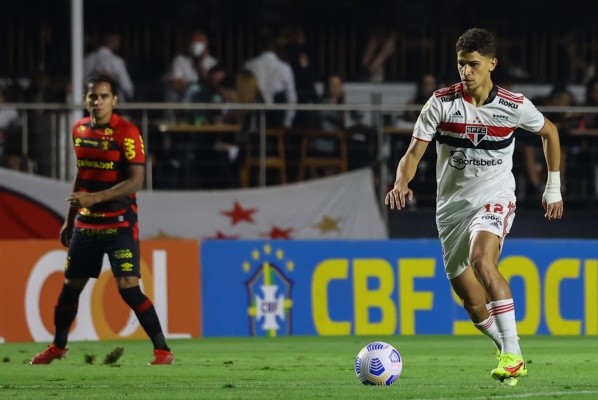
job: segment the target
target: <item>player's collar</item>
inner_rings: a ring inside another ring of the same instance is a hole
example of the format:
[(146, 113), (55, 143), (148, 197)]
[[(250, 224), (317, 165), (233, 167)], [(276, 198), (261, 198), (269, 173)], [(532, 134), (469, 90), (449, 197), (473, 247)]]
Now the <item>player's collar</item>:
[(91, 128), (96, 129), (101, 129), (110, 128), (112, 129), (115, 125), (119, 117), (114, 113), (112, 113), (110, 120), (106, 123), (102, 124), (94, 125), (92, 123), (91, 117), (89, 124)]
[[(497, 95), (498, 91), (498, 87), (494, 82), (492, 87), (487, 98), (481, 106), (489, 104), (494, 101)], [(465, 91), (463, 86), (461, 86), (462, 94), (463, 97), (466, 102), (472, 103), (472, 99), (470, 95)]]
[(498, 86), (495, 84), (493, 84), (493, 86), (490, 92), (488, 97), (483, 104), (484, 105), (489, 104), (492, 102), (493, 102), (497, 95), (498, 91)]

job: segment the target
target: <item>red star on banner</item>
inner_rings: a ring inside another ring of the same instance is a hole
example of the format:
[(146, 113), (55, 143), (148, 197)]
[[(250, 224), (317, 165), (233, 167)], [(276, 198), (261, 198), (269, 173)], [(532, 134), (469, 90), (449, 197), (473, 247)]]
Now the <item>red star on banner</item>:
[(276, 226), (273, 226), (269, 232), (263, 235), (269, 237), (272, 239), (290, 239), (291, 232), (294, 230), (291, 228), (286, 229), (282, 229)]
[(216, 239), (220, 240), (231, 239), (237, 239), (240, 237), (237, 235), (227, 235), (219, 230), (217, 230), (215, 236), (210, 237), (207, 239)]
[(255, 223), (252, 216), (253, 213), (257, 212), (257, 208), (247, 209), (242, 208), (240, 204), (236, 200), (234, 203), (233, 209), (229, 211), (220, 211), (221, 214), (227, 216), (231, 218), (231, 225), (235, 225), (240, 222), (244, 221), (252, 223)]

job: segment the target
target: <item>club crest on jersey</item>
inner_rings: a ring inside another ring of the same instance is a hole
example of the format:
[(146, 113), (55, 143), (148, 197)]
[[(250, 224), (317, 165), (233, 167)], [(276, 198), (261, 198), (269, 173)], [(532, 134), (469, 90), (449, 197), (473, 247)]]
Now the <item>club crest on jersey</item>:
[(466, 133), (468, 137), (474, 145), (475, 146), (476, 146), (484, 139), (487, 134), (487, 127), (485, 126), (466, 126)]

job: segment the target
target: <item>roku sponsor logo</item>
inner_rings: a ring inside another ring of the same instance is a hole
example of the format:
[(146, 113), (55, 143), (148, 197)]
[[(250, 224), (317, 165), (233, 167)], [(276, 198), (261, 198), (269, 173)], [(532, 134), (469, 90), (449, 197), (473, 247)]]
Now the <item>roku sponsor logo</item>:
[(505, 100), (506, 99), (499, 98), (498, 103), (505, 106), (515, 109), (518, 109), (518, 105), (516, 103)]
[(453, 102), (457, 97), (453, 95), (454, 96), (448, 96), (442, 97), (440, 98), (441, 102)]

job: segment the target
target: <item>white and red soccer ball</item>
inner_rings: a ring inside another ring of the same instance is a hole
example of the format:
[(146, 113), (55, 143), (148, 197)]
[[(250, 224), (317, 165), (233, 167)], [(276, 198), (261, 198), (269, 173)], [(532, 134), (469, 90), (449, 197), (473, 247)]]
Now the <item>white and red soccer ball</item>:
[(378, 341), (367, 344), (357, 355), (354, 365), (355, 372), (359, 380), (365, 385), (375, 385), (388, 386), (393, 384), (401, 375), (403, 365), (400, 353), (391, 345), (385, 342)]

